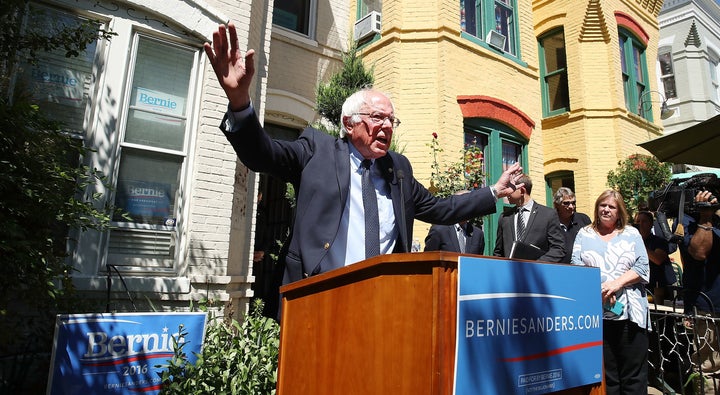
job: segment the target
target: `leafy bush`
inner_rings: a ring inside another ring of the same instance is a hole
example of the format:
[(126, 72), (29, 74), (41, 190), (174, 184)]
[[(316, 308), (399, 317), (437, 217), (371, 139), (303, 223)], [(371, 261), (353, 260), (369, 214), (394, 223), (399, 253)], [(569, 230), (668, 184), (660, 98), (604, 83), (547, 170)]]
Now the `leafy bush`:
[(374, 82), (373, 69), (366, 69), (359, 55), (358, 49), (353, 43), (348, 51), (342, 54), (342, 59), (343, 65), (342, 69), (332, 75), (329, 82), (320, 84), (316, 90), (317, 111), (321, 117), (325, 120), (324, 124), (320, 123), (315, 126), (326, 131), (330, 135), (335, 136), (339, 136), (342, 109), (342, 105), (347, 98), (358, 90), (372, 86)]
[[(279, 348), (279, 326), (277, 322), (262, 315), (263, 305), (262, 301), (256, 300), (253, 305), (252, 310), (245, 318), (242, 324), (233, 319), (226, 323), (219, 317), (213, 318), (207, 327), (202, 353), (198, 355), (195, 364), (189, 364), (183, 349), (184, 344), (175, 344), (175, 355), (169, 362), (162, 374), (163, 387), (160, 393), (170, 395), (205, 394), (231, 394), (254, 395), (275, 394), (277, 379), (277, 368)], [(180, 327), (181, 336), (187, 333)]]
[(444, 151), (438, 141), (438, 137), (437, 133), (432, 133), (433, 139), (428, 145), (432, 151), (433, 159), (431, 166), (430, 191), (435, 195), (441, 197), (447, 197), (459, 191), (477, 189), (485, 183), (484, 164), (484, 158), (481, 148), (473, 144), (466, 144), (460, 153), (462, 160), (442, 165), (441, 166), (436, 157)]
[(607, 176), (607, 185), (621, 193), (624, 199), (628, 210), (631, 215), (636, 212), (643, 204), (647, 202), (650, 192), (657, 190), (663, 187), (670, 181), (671, 173), (669, 165), (662, 163), (653, 156), (649, 156), (640, 154), (633, 154), (623, 161), (618, 162), (618, 168), (609, 172)]
[(73, 269), (67, 260), (67, 245), (70, 230), (84, 231), (88, 229), (105, 230), (108, 225), (112, 209), (101, 205), (102, 195), (86, 192), (86, 186), (104, 183), (104, 175), (81, 163), (88, 150), (80, 139), (73, 138), (63, 131), (61, 124), (49, 118), (25, 90), (21, 79), (15, 78), (18, 64), (34, 64), (40, 61), (44, 53), (58, 51), (68, 57), (77, 57), (89, 43), (112, 37), (116, 34), (100, 29), (98, 21), (88, 21), (73, 26), (61, 24), (54, 30), (43, 24), (42, 29), (32, 29), (27, 22), (39, 9), (23, 0), (5, 0), (0, 5), (0, 85), (0, 206), (0, 252), (4, 272), (0, 279), (0, 393), (43, 393), (49, 364), (55, 315), (60, 312), (93, 311), (85, 307), (86, 301), (74, 295), (71, 279)]

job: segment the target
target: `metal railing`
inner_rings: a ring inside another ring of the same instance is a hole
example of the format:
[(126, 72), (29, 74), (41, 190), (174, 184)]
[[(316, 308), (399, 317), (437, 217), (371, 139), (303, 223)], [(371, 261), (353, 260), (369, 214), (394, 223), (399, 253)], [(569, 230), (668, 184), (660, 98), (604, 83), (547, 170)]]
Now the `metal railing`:
[[(649, 386), (657, 389), (654, 393), (671, 394), (698, 394), (711, 393), (720, 394), (720, 344), (718, 340), (717, 331), (720, 326), (720, 318), (712, 317), (708, 313), (686, 308), (683, 304), (683, 293), (687, 294), (690, 292), (674, 286), (674, 297), (662, 305), (650, 302), (650, 322), (653, 331), (649, 333)], [(699, 298), (704, 299), (713, 311), (712, 303), (705, 293), (695, 292)], [(711, 362), (716, 355), (717, 365)]]

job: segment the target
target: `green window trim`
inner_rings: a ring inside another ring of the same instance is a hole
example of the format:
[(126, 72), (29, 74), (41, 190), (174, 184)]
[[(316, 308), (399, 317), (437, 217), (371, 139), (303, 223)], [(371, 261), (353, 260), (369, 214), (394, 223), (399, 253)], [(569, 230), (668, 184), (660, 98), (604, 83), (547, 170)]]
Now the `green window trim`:
[[(465, 119), (464, 134), (466, 141), (474, 139), (486, 141), (483, 151), (484, 155), (486, 179), (487, 185), (499, 178), (502, 173), (504, 164), (503, 153), (504, 143), (518, 146), (519, 161), (524, 170), (528, 168), (528, 141), (519, 133), (514, 131), (507, 126), (491, 119), (479, 118)], [(510, 207), (504, 203), (503, 199), (499, 199), (496, 204), (496, 213), (483, 217), (483, 226), (486, 242), (484, 254), (492, 256), (497, 238), (498, 220), (505, 207)]]
[(623, 80), (623, 85), (626, 108), (629, 112), (638, 115), (653, 123), (652, 105), (643, 106), (642, 97), (650, 90), (649, 85), (645, 47), (642, 42), (628, 30), (621, 27), (618, 31), (619, 37), (619, 46), (621, 61), (621, 69)]
[[(481, 45), (486, 48), (500, 52), (495, 48), (490, 46), (484, 41), (489, 30), (492, 29), (506, 37), (505, 48), (501, 51), (508, 57), (517, 61), (520, 57), (519, 22), (517, 0), (460, 0), (460, 16), (461, 37)], [(503, 19), (503, 14), (511, 16)]]
[[(564, 36), (564, 29), (560, 28), (551, 31), (538, 39), (538, 48), (540, 63), (540, 74), (543, 118), (565, 113), (570, 111), (569, 86)], [(555, 53), (548, 57), (548, 52), (551, 48), (555, 48)], [(551, 40), (556, 44), (554, 47), (546, 48)], [(554, 69), (550, 70), (548, 63), (552, 63)], [(557, 44), (562, 41), (562, 46)]]

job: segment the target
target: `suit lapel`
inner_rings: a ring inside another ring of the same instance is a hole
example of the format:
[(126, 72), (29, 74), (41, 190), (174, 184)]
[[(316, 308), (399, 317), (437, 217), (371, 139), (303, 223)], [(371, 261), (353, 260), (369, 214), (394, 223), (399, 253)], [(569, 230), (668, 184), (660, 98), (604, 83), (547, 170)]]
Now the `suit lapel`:
[(343, 202), (341, 206), (341, 211), (344, 207), (346, 201), (347, 202), (349, 190), (350, 176), (350, 164), (348, 142), (344, 139), (337, 139), (336, 142), (335, 158), (336, 166), (336, 178), (340, 196), (340, 202)]
[(526, 226), (523, 241), (527, 238), (527, 236), (530, 232), (534, 223), (534, 221), (537, 215), (538, 207), (538, 205), (535, 201), (532, 206), (532, 210), (530, 212)]

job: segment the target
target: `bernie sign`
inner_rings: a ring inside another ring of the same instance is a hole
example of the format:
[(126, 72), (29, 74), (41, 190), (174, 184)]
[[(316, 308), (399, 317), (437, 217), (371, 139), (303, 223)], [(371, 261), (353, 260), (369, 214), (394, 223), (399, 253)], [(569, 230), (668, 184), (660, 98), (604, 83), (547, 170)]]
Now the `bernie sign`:
[(48, 387), (48, 394), (159, 394), (163, 367), (174, 356), (174, 346), (184, 344), (183, 352), (191, 363), (196, 360), (195, 353), (200, 353), (205, 332), (206, 313), (121, 313), (109, 314), (57, 315), (56, 324)]
[(599, 269), (577, 266), (482, 258), (460, 257), (458, 265), (458, 302), (454, 394), (542, 394), (600, 382), (602, 377), (602, 316)]

